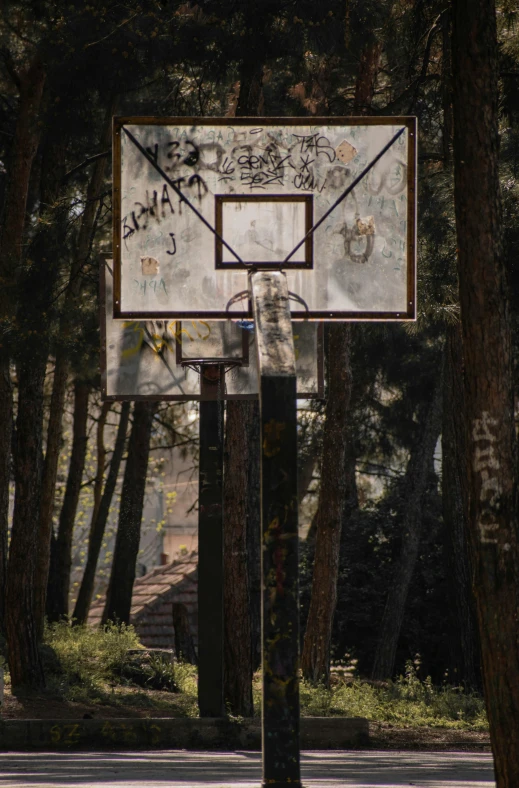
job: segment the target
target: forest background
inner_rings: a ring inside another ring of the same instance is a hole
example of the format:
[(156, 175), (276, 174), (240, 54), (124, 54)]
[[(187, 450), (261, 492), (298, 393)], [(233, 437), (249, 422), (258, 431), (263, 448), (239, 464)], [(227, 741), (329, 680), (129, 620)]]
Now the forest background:
[[(236, 116), (417, 115), (419, 132), (418, 181), (418, 322), (412, 325), (364, 324), (333, 325), (327, 328), (327, 401), (300, 412), (300, 499), (313, 500), (314, 516), (308, 538), (302, 545), (302, 671), (308, 681), (328, 683), (331, 660), (354, 660), (359, 674), (385, 680), (402, 671), (407, 659), (418, 659), (423, 676), (485, 690), (500, 785), (517, 784), (519, 725), (506, 755), (498, 738), (519, 715), (517, 648), (517, 472), (514, 417), (517, 386), (517, 286), (519, 122), (518, 20), (515, 4), (416, 0), (245, 1), (73, 0), (65, 4), (37, 1), (2, 3), (0, 22), (0, 318), (0, 628), (5, 639), (13, 688), (45, 685), (40, 646), (45, 618), (87, 620), (97, 562), (118, 475), (124, 471), (116, 542), (104, 618), (128, 621), (149, 455), (154, 446), (184, 443), (196, 453), (196, 435), (184, 432), (181, 407), (146, 403), (107, 405), (100, 401), (98, 282), (100, 253), (111, 249), (111, 119), (113, 115)], [(241, 714), (250, 702), (250, 677), (258, 662), (258, 532), (257, 404), (227, 403), (226, 482), (227, 670), (242, 676), (230, 705)], [(70, 604), (71, 548), (80, 492), (91, 485), (93, 512), (80, 595)], [(86, 473), (88, 429), (96, 423), (96, 471)], [(104, 447), (105, 423), (117, 424), (112, 445)], [(66, 404), (72, 405), (72, 435), (67, 435)], [(71, 454), (67, 469), (59, 468), (62, 452)], [(244, 552), (253, 558), (245, 571)]]

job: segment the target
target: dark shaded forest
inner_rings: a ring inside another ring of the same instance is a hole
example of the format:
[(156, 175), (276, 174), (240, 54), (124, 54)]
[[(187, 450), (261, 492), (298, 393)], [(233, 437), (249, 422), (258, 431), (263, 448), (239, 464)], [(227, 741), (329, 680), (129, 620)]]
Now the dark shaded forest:
[[(138, 551), (146, 471), (152, 446), (188, 444), (196, 457), (196, 436), (181, 429), (175, 405), (102, 403), (99, 358), (99, 260), (112, 244), (111, 116), (259, 116), (296, 117), (416, 115), (418, 122), (418, 320), (413, 324), (351, 323), (326, 326), (327, 399), (300, 409), (299, 498), (310, 528), (301, 545), (302, 674), (308, 681), (328, 683), (332, 661), (353, 662), (360, 675), (381, 681), (402, 673), (409, 658), (419, 662), (422, 676), (486, 692), (499, 787), (515, 785), (519, 763), (517, 678), (517, 461), (516, 450), (518, 218), (519, 212), (519, 45), (515, 4), (424, 0), (325, 0), (318, 4), (304, 0), (201, 0), (197, 3), (171, 0), (72, 0), (66, 3), (10, 1), (0, 10), (0, 621), (13, 687), (41, 688), (46, 684), (40, 648), (45, 619), (86, 621), (104, 531), (119, 475), (123, 492), (104, 620), (127, 621)], [(238, 469), (234, 487), (226, 489), (228, 572), (236, 571), (231, 554), (258, 556), (258, 469), (252, 459), (257, 441), (257, 404), (228, 402), (226, 419), (235, 438), (226, 445), (226, 467)], [(227, 658), (246, 684), (258, 664), (258, 570), (251, 566), (240, 581), (243, 599), (225, 597), (229, 616), (241, 609), (229, 638), (252, 640), (251, 650), (230, 649)], [(73, 540), (80, 490), (88, 483), (94, 500), (82, 585), (73, 598), (70, 592)], [(85, 461), (90, 423), (97, 434), (95, 473), (86, 479)], [(246, 713), (252, 701), (248, 690), (232, 701), (235, 713)], [(64, 471), (59, 459), (65, 447), (70, 456)], [(515, 729), (506, 757), (501, 747)]]

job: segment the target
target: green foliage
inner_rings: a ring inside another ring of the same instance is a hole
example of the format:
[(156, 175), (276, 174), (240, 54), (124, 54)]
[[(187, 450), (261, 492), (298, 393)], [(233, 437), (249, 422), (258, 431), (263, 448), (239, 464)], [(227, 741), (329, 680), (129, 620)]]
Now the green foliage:
[[(146, 708), (174, 708), (178, 716), (197, 717), (197, 668), (187, 663), (176, 663), (174, 667), (162, 658), (150, 655), (150, 659), (138, 661), (127, 652), (140, 646), (134, 627), (109, 625), (105, 628), (72, 627), (65, 621), (46, 627), (45, 642), (56, 652), (63, 673), (56, 678), (55, 688), (69, 700)], [(408, 660), (404, 674), (395, 681), (378, 685), (352, 678), (349, 671), (333, 670), (331, 689), (301, 682), (301, 715), (306, 716), (362, 716), (372, 721), (385, 722), (402, 727), (433, 726), (460, 729), (484, 730), (487, 726), (483, 699), (476, 693), (465, 692), (463, 688), (446, 685), (435, 686), (429, 676), (423, 682), (418, 678), (416, 665)], [(255, 715), (259, 717), (261, 705), (261, 676), (259, 671), (254, 677), (253, 687)], [(169, 690), (174, 686), (179, 694), (172, 695), (152, 692), (159, 688)], [(127, 685), (136, 677), (146, 692)], [(140, 667), (140, 676), (135, 674), (137, 663)]]
[(394, 682), (385, 683), (378, 686), (361, 680), (346, 681), (342, 679), (336, 680), (330, 691), (322, 686), (315, 687), (303, 682), (301, 690), (301, 706), (303, 716), (362, 716), (372, 721), (389, 723), (401, 727), (413, 727), (428, 726), (470, 730), (484, 730), (488, 728), (483, 698), (478, 694), (465, 692), (462, 687), (455, 687), (445, 684), (436, 687), (428, 676), (423, 682), (418, 678), (414, 664), (408, 660), (405, 673)]
[(60, 622), (47, 625), (43, 641), (54, 650), (61, 664), (62, 674), (60, 682), (63, 690), (74, 685), (79, 685), (88, 690), (101, 689), (106, 683), (118, 681), (124, 666), (127, 662), (129, 650), (139, 648), (140, 643), (133, 626), (108, 624), (105, 628), (95, 628), (87, 626), (72, 626), (67, 622)]
[(65, 621), (46, 626), (45, 633), (45, 648), (49, 655), (54, 654), (53, 659), (47, 658), (46, 663), (50, 668), (47, 678), (50, 690), (66, 700), (78, 702), (121, 707), (137, 707), (151, 710), (165, 709), (177, 716), (198, 716), (196, 667), (183, 663), (170, 664), (164, 657), (149, 654), (138, 660), (133, 650), (141, 648), (144, 656), (147, 651), (142, 647), (133, 626), (109, 624), (103, 628), (72, 626)]
[(120, 675), (122, 679), (145, 688), (173, 692), (178, 692), (178, 687), (175, 678), (175, 670), (171, 662), (161, 655), (157, 655), (146, 651), (141, 655), (133, 655), (121, 665), (120, 671)]
[[(314, 686), (302, 680), (300, 687), (301, 716), (331, 716), (364, 717), (371, 721), (389, 723), (396, 727), (437, 727), (464, 730), (488, 730), (483, 697), (477, 693), (467, 692), (461, 687), (454, 687), (448, 684), (434, 685), (428, 676), (423, 682), (418, 678), (415, 665), (408, 660), (404, 673), (396, 681), (376, 684), (359, 679), (332, 669), (332, 681), (330, 690), (323, 685)], [(261, 677), (258, 672), (254, 678), (253, 688), (255, 717), (261, 714)]]

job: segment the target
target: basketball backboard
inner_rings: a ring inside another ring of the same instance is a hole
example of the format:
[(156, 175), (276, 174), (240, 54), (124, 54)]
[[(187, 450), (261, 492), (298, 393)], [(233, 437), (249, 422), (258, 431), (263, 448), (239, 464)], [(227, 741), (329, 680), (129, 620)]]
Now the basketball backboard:
[(114, 317), (122, 318), (219, 320), (251, 317), (247, 272), (252, 268), (283, 269), (287, 275), (293, 319), (356, 320), (410, 320), (415, 318), (415, 191), (416, 127), (415, 118), (124, 118), (114, 118)]
[[(258, 399), (257, 357), (254, 331), (242, 328), (234, 321), (221, 321), (115, 320), (112, 315), (112, 285), (111, 259), (101, 267), (101, 348), (102, 398), (108, 400), (132, 400), (185, 401), (201, 399), (199, 367), (201, 363), (223, 363), (226, 369), (225, 384), (220, 393), (222, 399)], [(324, 392), (323, 324), (310, 322), (293, 324), (296, 357), (297, 394), (300, 399), (321, 398)]]

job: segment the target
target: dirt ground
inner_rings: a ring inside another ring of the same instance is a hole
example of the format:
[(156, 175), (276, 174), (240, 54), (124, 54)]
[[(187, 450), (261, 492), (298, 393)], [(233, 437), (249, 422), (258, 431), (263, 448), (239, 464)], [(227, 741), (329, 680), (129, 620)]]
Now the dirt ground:
[(378, 749), (440, 751), (471, 751), (490, 752), (490, 741), (488, 732), (455, 730), (444, 728), (421, 727), (417, 728), (397, 728), (384, 723), (376, 723), (370, 722), (370, 749)]
[[(4, 699), (4, 704), (0, 712), (0, 719), (73, 719), (90, 718), (103, 719), (126, 718), (163, 718), (179, 716), (175, 709), (159, 709), (128, 705), (118, 706), (79, 703), (59, 700), (46, 696), (22, 698), (12, 696), (7, 690)], [(397, 728), (385, 723), (370, 723), (371, 749), (445, 751), (449, 750), (466, 751), (490, 751), (489, 737), (487, 732), (453, 730), (442, 728)]]
[[(102, 719), (125, 718), (162, 718), (183, 716), (175, 707), (169, 708), (152, 708), (139, 704), (133, 705), (126, 703), (122, 706), (96, 703), (81, 703), (56, 699), (55, 697), (43, 695), (36, 697), (15, 697), (6, 689), (3, 704), (0, 711), (0, 719), (72, 719), (91, 718)], [(155, 694), (159, 697), (164, 693), (147, 690), (146, 694), (151, 700)], [(138, 694), (142, 696), (142, 691)]]

